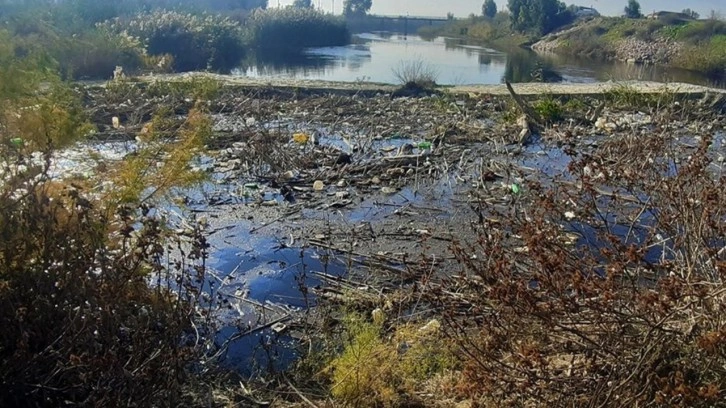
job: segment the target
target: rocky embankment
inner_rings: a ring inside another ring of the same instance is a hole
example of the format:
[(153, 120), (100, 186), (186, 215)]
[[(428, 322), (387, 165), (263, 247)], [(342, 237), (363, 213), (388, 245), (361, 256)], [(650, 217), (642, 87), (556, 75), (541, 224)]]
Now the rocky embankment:
[(629, 38), (621, 40), (612, 45), (615, 53), (615, 59), (631, 63), (658, 64), (670, 64), (682, 49), (682, 44), (674, 40), (662, 37), (657, 37), (650, 41), (646, 41), (635, 38)]
[[(607, 59), (637, 64), (654, 64), (667, 65), (672, 63), (682, 50), (683, 44), (672, 39), (656, 35), (653, 39), (647, 40), (631, 37), (615, 40), (611, 42), (602, 42), (598, 55)], [(577, 49), (586, 47), (572, 45), (577, 43), (577, 38), (591, 38), (585, 33), (578, 33), (587, 29), (583, 23), (569, 29), (548, 35), (530, 47), (535, 51), (543, 53), (578, 53)]]

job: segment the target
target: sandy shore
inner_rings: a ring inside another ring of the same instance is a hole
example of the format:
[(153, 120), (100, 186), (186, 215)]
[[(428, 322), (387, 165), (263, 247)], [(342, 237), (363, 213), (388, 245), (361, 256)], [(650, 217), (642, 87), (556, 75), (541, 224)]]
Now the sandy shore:
[[(625, 86), (644, 93), (671, 92), (683, 94), (726, 93), (726, 89), (721, 89), (683, 83), (669, 83), (642, 81), (614, 81), (595, 83), (517, 83), (512, 86), (518, 94), (525, 95), (550, 94), (599, 94), (615, 88)], [(258, 87), (323, 89), (347, 91), (371, 91), (392, 92), (398, 87), (388, 84), (365, 82), (340, 82), (316, 80), (281, 78), (255, 78), (204, 73), (186, 73), (181, 74), (146, 76), (140, 78), (144, 80), (188, 78), (194, 76), (207, 76), (215, 78), (227, 84), (232, 85)], [(443, 86), (438, 89), (448, 92), (457, 93), (473, 93), (499, 95), (506, 95), (508, 92), (504, 84), (484, 84), (476, 85)]]

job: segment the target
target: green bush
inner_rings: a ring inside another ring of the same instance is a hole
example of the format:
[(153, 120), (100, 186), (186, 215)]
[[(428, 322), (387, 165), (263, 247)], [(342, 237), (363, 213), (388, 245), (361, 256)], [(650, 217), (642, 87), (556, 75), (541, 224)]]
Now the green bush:
[(347, 44), (350, 37), (345, 21), (341, 18), (321, 13), (313, 9), (290, 8), (263, 10), (256, 10), (251, 13), (244, 22), (246, 33), (246, 41), (249, 46), (261, 52), (270, 51), (298, 51), (307, 47), (335, 46)]
[(127, 72), (135, 72), (145, 66), (146, 59), (144, 47), (137, 39), (125, 33), (112, 32), (102, 27), (87, 27), (77, 33), (69, 32), (68, 27), (56, 26), (47, 21), (48, 16), (38, 11), (17, 16), (9, 23), (16, 54), (21, 55), (43, 54), (55, 60), (55, 64), (64, 78), (83, 79), (81, 78), (108, 79), (116, 66), (123, 66)]
[(705, 21), (694, 21), (683, 26), (677, 31), (676, 36), (677, 39), (685, 40), (693, 43), (697, 43), (705, 41), (708, 41), (715, 36), (726, 35), (726, 21), (716, 20), (707, 20)]
[(130, 18), (118, 18), (106, 22), (102, 26), (118, 34), (124, 33), (140, 39), (149, 54), (157, 55), (170, 54), (173, 58), (173, 69), (179, 72), (210, 69), (221, 71), (227, 71), (237, 66), (245, 53), (242, 28), (236, 21), (221, 16), (184, 14), (179, 12), (158, 10), (150, 13), (140, 14)]
[(367, 407), (398, 406), (406, 402), (410, 403), (410, 395), (421, 389), (422, 383), (455, 368), (458, 364), (452, 346), (441, 334), (439, 320), (432, 320), (422, 326), (416, 326), (412, 324), (400, 324), (395, 327), (395, 332), (389, 336), (383, 336), (383, 312), (377, 310), (380, 314), (374, 316), (374, 321), (370, 322), (358, 314), (350, 314), (346, 317), (344, 347), (340, 355), (331, 362), (330, 367), (332, 371), (331, 394), (337, 401), (345, 406)]
[(536, 101), (533, 106), (534, 110), (538, 113), (543, 120), (549, 123), (560, 122), (563, 118), (564, 111), (561, 103), (551, 95), (546, 95), (545, 97)]
[(726, 35), (722, 35), (713, 36), (709, 41), (694, 45), (689, 45), (682, 50), (675, 62), (680, 67), (696, 71), (702, 72), (711, 77), (722, 80), (726, 78)]
[(59, 64), (63, 76), (67, 78), (83, 78), (110, 79), (116, 66), (121, 66), (128, 72), (135, 72), (144, 67), (144, 50), (142, 46), (135, 38), (123, 34), (116, 34), (100, 29), (93, 29), (71, 39), (63, 39), (49, 49), (50, 53)]

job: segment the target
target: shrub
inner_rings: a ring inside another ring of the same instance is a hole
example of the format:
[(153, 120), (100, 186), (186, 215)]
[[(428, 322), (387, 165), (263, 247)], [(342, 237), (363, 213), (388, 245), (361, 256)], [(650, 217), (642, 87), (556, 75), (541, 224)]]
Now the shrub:
[(680, 53), (675, 62), (679, 66), (684, 68), (706, 73), (706, 75), (718, 80), (726, 79), (726, 35), (718, 35), (713, 37), (707, 42), (696, 45), (686, 46)]
[(551, 95), (546, 95), (545, 97), (537, 100), (533, 105), (534, 110), (536, 111), (545, 122), (550, 123), (561, 121), (563, 118), (564, 111), (561, 103)]
[(393, 68), (393, 75), (399, 82), (403, 86), (407, 88), (428, 89), (435, 87), (438, 73), (433, 67), (421, 59), (401, 61), (397, 67)]
[(236, 21), (221, 16), (185, 14), (171, 11), (155, 11), (150, 13), (140, 14), (128, 19), (117, 18), (103, 24), (102, 26), (115, 33), (124, 33), (140, 39), (149, 54), (154, 55), (168, 54), (172, 56), (174, 70), (182, 72), (207, 69), (225, 71), (235, 68), (245, 54), (242, 28)]
[[(52, 180), (48, 172), (54, 150), (72, 143), (88, 131), (77, 97), (33, 58), (16, 59), (13, 43), (0, 32), (0, 115), (3, 125), (0, 135), (0, 284), (0, 405), (23, 407), (72, 405), (113, 406), (172, 406), (193, 404), (193, 394), (202, 389), (202, 370), (193, 371), (204, 358), (204, 341), (198, 335), (210, 322), (198, 317), (199, 283), (204, 280), (207, 245), (198, 226), (176, 236), (149, 207), (151, 193), (162, 194), (189, 172), (186, 162), (209, 128), (202, 111), (190, 114), (190, 120), (178, 128), (151, 127), (146, 144), (132, 160), (125, 161), (114, 176), (101, 180)], [(175, 246), (180, 254), (167, 261), (167, 245)], [(163, 137), (177, 142), (163, 145), (156, 144)], [(160, 284), (150, 287), (151, 278)]]
[(389, 337), (383, 337), (383, 319), (371, 322), (367, 321), (359, 314), (350, 314), (346, 316), (344, 347), (342, 353), (331, 362), (332, 377), (331, 394), (339, 402), (347, 406), (371, 407), (384, 406), (397, 406), (404, 402), (411, 403), (411, 396), (422, 389), (422, 382), (457, 367), (453, 352), (441, 335), (439, 322), (435, 319), (422, 326), (407, 324), (397, 326), (394, 333)]
[[(726, 336), (720, 316), (725, 304), (726, 255), (722, 249), (726, 236), (721, 208), (726, 204), (724, 178), (709, 168), (713, 162), (711, 137), (705, 137), (697, 148), (683, 147), (664, 126), (658, 133), (625, 132), (613, 135), (594, 151), (582, 155), (570, 150), (573, 161), (561, 178), (528, 184), (505, 210), (481, 202), (479, 238), (473, 245), (454, 244), (454, 252), (463, 269), (444, 284), (438, 299), (448, 306), (446, 331), (462, 346), (465, 368), (461, 390), (472, 399), (494, 406), (719, 406), (723, 400), (726, 377)], [(666, 110), (658, 112), (656, 130), (673, 120)], [(460, 316), (464, 307), (468, 316)]]
[(135, 38), (122, 34), (114, 34), (102, 29), (92, 29), (71, 39), (63, 39), (54, 45), (48, 47), (50, 53), (58, 63), (63, 77), (79, 79), (85, 78), (100, 79), (110, 79), (116, 66), (121, 66), (129, 73), (137, 72), (146, 65), (145, 52), (142, 46)]
[(44, 20), (47, 16), (37, 13), (32, 13), (23, 16), (12, 23), (13, 42), (18, 55), (43, 54), (55, 60), (55, 64), (64, 78), (79, 79), (83, 78), (104, 79), (110, 78), (115, 67), (121, 65), (129, 72), (136, 72), (146, 64), (144, 47), (138, 40), (124, 33), (111, 32), (102, 28), (88, 27), (76, 34), (72, 34), (63, 27), (53, 26)]
[(337, 46), (347, 44), (350, 38), (350, 34), (343, 18), (327, 15), (313, 9), (307, 8), (290, 8), (263, 10), (254, 10), (244, 21), (246, 36), (246, 43), (259, 52), (282, 51), (299, 51), (307, 47)]
[(692, 43), (698, 43), (704, 41), (709, 41), (713, 36), (726, 35), (726, 21), (718, 20), (706, 20), (704, 21), (697, 21), (691, 22), (683, 26), (677, 32), (677, 38), (688, 41)]

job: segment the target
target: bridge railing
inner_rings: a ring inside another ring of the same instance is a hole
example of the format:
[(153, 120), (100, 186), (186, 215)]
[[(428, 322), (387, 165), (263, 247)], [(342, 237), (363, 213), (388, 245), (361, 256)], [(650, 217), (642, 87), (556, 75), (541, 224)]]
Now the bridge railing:
[(447, 21), (448, 19), (447, 17), (435, 16), (429, 16), (407, 15), (388, 15), (370, 14), (366, 16), (371, 18), (392, 19), (402, 19), (415, 20), (438, 21)]

